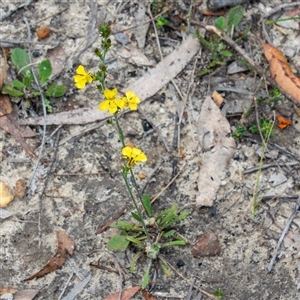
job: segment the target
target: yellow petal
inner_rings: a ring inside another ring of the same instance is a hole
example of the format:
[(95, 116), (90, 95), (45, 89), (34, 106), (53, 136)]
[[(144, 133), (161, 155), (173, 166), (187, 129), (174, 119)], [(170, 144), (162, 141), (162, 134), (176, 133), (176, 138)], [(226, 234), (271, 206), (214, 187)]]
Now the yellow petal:
[(103, 91), (105, 92), (103, 92), (106, 99), (115, 99), (116, 96), (118, 92), (116, 88), (112, 89), (114, 90), (111, 90), (107, 89)]
[(76, 70), (76, 73), (81, 75), (85, 75), (86, 73), (86, 72), (83, 66), (81, 65), (80, 64)]
[(102, 102), (98, 105), (98, 108), (103, 111), (105, 111), (109, 109), (109, 102), (108, 101), (104, 101)]

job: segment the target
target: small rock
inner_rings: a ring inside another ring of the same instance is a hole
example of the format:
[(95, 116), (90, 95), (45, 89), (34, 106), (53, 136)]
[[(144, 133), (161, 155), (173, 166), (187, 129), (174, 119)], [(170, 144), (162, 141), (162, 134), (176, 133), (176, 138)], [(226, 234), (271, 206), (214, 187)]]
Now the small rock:
[(191, 251), (193, 256), (195, 257), (212, 256), (216, 256), (220, 255), (221, 251), (221, 249), (220, 244), (218, 240), (218, 236), (214, 233), (206, 233), (200, 237), (192, 248)]
[(2, 208), (6, 207), (14, 198), (14, 195), (12, 194), (10, 189), (4, 182), (0, 181), (0, 207)]

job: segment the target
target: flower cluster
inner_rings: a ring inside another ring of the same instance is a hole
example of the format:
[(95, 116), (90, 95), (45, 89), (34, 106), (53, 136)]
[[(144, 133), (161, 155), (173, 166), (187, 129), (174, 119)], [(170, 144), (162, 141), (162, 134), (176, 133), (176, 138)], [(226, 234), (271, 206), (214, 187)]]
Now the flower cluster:
[(86, 72), (83, 66), (81, 65), (80, 64), (76, 70), (77, 75), (74, 76), (74, 79), (75, 85), (78, 89), (82, 89), (85, 88), (86, 82), (90, 83), (95, 79), (91, 76), (90, 72)]
[(127, 159), (127, 167), (130, 168), (134, 165), (138, 165), (138, 162), (146, 162), (147, 160), (145, 153), (144, 153), (138, 148), (126, 146), (122, 150), (122, 154), (124, 159)]
[(103, 111), (109, 110), (109, 113), (114, 114), (118, 112), (119, 110), (124, 109), (128, 107), (132, 110), (137, 110), (137, 106), (141, 101), (139, 97), (133, 92), (129, 90), (126, 92), (124, 97), (118, 98), (117, 97), (118, 91), (115, 87), (113, 90), (106, 89), (103, 93), (104, 93), (105, 100), (99, 104), (98, 108)]

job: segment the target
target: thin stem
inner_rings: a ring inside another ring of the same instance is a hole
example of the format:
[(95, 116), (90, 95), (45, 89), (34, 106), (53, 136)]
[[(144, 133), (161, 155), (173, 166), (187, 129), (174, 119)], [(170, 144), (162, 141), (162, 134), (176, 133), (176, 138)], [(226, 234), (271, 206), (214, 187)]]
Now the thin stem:
[(123, 170), (122, 175), (123, 177), (128, 191), (132, 200), (136, 210), (141, 220), (142, 225), (145, 233), (149, 242), (151, 243), (151, 240), (149, 235), (148, 232), (146, 225), (142, 216), (142, 214), (140, 210), (132, 193), (132, 191), (129, 185), (127, 177), (127, 172), (124, 172)]
[(114, 118), (118, 134), (122, 144), (122, 147), (125, 147), (124, 135), (119, 123), (118, 119), (117, 114), (114, 114)]

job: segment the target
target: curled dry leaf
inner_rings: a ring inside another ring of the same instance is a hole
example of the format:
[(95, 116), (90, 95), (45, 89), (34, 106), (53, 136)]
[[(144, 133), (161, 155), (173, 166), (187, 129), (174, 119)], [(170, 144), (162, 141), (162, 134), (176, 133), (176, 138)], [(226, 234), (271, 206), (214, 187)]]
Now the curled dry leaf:
[[(141, 288), (140, 286), (136, 286), (131, 288), (125, 289), (122, 292), (121, 300), (128, 300), (136, 294)], [(117, 292), (105, 298), (104, 300), (118, 300), (120, 292)]]
[(0, 207), (2, 208), (6, 207), (14, 198), (14, 195), (12, 193), (10, 189), (4, 182), (0, 181)]
[(222, 95), (215, 90), (212, 94), (212, 98), (217, 106), (220, 107), (224, 101), (224, 99)]
[(45, 39), (49, 37), (51, 31), (50, 30), (48, 27), (43, 26), (43, 27), (38, 28), (37, 31), (37, 35), (39, 39)]
[(293, 123), (292, 121), (284, 117), (279, 115), (278, 117), (277, 115), (277, 125), (280, 129), (284, 129), (290, 125), (294, 124)]
[(74, 242), (71, 238), (67, 236), (66, 232), (62, 230), (60, 230), (56, 232), (58, 247), (55, 254), (50, 260), (40, 271), (29, 277), (24, 280), (24, 281), (28, 281), (36, 278), (40, 278), (60, 268), (66, 260), (67, 258), (67, 253), (71, 255), (73, 254), (74, 248), (75, 243)]
[(263, 43), (264, 53), (266, 57), (270, 64), (270, 69), (271, 77), (274, 79), (281, 89), (290, 95), (300, 104), (300, 80), (292, 71), (286, 59), (280, 50), (268, 44)]
[(15, 188), (14, 193), (17, 198), (22, 199), (25, 197), (26, 191), (26, 181), (24, 179), (21, 179), (17, 180)]
[(12, 111), (12, 105), (10, 99), (7, 95), (0, 94), (0, 117), (5, 116), (3, 115), (10, 114)]

